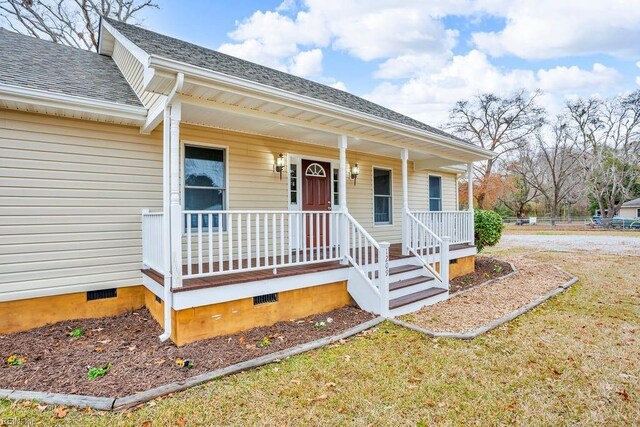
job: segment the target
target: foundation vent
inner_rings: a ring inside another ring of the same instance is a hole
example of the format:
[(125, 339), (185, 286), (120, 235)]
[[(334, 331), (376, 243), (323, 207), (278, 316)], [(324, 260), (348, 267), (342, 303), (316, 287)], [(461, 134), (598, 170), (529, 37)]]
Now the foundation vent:
[(449, 262), (450, 265), (455, 264), (459, 263), (458, 262), (458, 259), (450, 259)]
[(155, 299), (155, 301), (158, 303), (162, 303), (162, 299), (158, 296), (156, 294)]
[(109, 298), (113, 298), (117, 297), (117, 291), (116, 287), (111, 289), (105, 289), (92, 291), (88, 291), (87, 294), (87, 301), (89, 301)]
[(273, 293), (271, 294), (267, 294), (253, 297), (253, 303), (254, 305), (258, 305), (268, 303), (273, 303), (278, 301), (278, 295), (277, 293)]

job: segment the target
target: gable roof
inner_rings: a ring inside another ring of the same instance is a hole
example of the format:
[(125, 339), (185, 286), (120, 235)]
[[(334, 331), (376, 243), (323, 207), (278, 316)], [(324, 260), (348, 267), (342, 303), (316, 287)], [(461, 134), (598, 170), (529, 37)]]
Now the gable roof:
[(640, 198), (636, 198), (638, 199), (631, 200), (626, 202), (621, 205), (621, 207), (640, 207)]
[(129, 40), (148, 54), (172, 60), (272, 87), (296, 94), (331, 103), (335, 105), (388, 120), (472, 145), (467, 141), (459, 138), (421, 122), (344, 91), (238, 58), (223, 53), (151, 31), (110, 18), (103, 17), (107, 22)]
[(4, 84), (83, 98), (105, 101), (129, 106), (142, 107), (142, 104), (111, 58), (103, 55), (16, 33), (0, 28), (0, 84)]

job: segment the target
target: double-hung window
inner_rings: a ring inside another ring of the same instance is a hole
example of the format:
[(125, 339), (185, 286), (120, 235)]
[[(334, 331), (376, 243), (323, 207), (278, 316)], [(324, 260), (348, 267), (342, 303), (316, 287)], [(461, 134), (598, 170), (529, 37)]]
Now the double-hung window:
[[(184, 175), (185, 210), (212, 211), (226, 210), (226, 166), (225, 149), (185, 146)], [(191, 227), (197, 227), (197, 216), (193, 214)], [(213, 226), (217, 228), (219, 215), (213, 215)], [(208, 215), (203, 215), (203, 226), (208, 227)]]
[(374, 201), (374, 224), (392, 224), (392, 175), (391, 170), (374, 168), (373, 173)]
[(429, 211), (442, 211), (442, 192), (441, 177), (439, 176), (429, 175)]

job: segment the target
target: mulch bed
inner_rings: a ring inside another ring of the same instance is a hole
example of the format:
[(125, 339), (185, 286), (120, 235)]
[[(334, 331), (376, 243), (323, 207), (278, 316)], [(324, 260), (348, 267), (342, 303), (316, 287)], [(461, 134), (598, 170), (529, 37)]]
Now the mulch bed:
[[(169, 342), (161, 343), (157, 337), (163, 332), (146, 308), (114, 317), (67, 321), (0, 337), (0, 388), (76, 394), (109, 397), (120, 397), (184, 379), (338, 333), (370, 320), (376, 316), (353, 307), (344, 308), (298, 320), (279, 322), (272, 326), (255, 328), (241, 333), (204, 340), (178, 347)], [(105, 366), (110, 363), (111, 367), (106, 375), (93, 380), (88, 380), (88, 367)], [(6, 359), (14, 354), (22, 356), (26, 361), (20, 366), (9, 366)], [(194, 366), (190, 369), (180, 367), (175, 363), (178, 358), (191, 360)], [(68, 335), (76, 328), (84, 328), (84, 336), (73, 338)], [(317, 322), (325, 322), (325, 327), (315, 327)]]
[(511, 265), (507, 262), (490, 257), (482, 256), (476, 256), (475, 265), (475, 271), (465, 275), (457, 277), (450, 281), (450, 292), (451, 294), (471, 288), (487, 281), (501, 277), (513, 272)]
[(416, 312), (400, 317), (404, 321), (434, 332), (445, 332), (462, 333), (469, 332), (500, 318), (543, 296), (562, 285), (572, 278), (552, 265), (532, 258), (526, 255), (514, 255), (504, 258), (515, 265), (517, 272), (509, 277), (495, 281), (485, 286), (478, 286), (442, 302), (423, 308)]

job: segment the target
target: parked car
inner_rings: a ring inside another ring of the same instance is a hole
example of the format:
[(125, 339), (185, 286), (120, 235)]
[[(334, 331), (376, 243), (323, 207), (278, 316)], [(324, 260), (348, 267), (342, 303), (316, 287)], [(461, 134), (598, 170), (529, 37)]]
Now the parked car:
[(600, 215), (596, 215), (592, 217), (591, 224), (595, 226), (604, 226), (602, 218)]
[(640, 218), (631, 218), (613, 217), (611, 220), (611, 226), (615, 228), (628, 229), (640, 229)]

